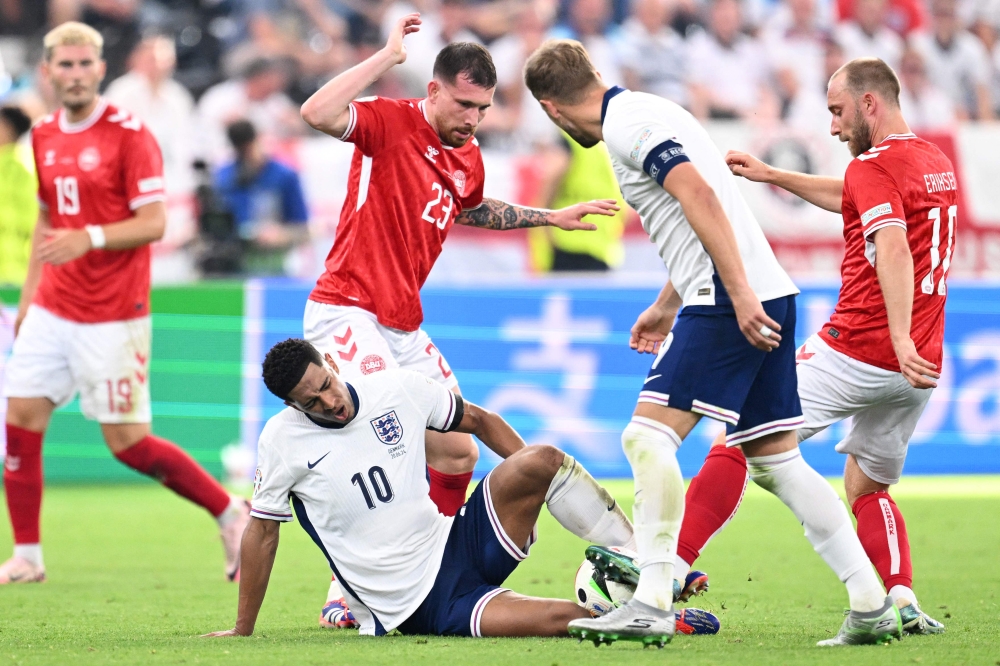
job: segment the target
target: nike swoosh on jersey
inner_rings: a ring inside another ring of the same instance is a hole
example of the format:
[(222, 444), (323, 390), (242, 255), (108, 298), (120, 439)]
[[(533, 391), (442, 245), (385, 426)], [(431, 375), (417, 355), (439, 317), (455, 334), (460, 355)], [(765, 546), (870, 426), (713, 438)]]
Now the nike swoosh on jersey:
[(312, 469), (321, 462), (324, 458), (328, 456), (330, 452), (329, 451), (321, 457), (316, 461), (312, 463), (307, 462), (307, 466), (310, 470)]
[(644, 381), (644, 384), (647, 383), (652, 380), (658, 378), (662, 376), (662, 374), (658, 374), (647, 377)]

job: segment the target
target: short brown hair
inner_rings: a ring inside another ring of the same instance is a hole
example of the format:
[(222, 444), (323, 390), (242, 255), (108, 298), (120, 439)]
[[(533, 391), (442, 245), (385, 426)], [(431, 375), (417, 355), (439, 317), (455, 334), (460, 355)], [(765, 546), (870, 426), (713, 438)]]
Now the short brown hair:
[(104, 41), (102, 35), (94, 28), (86, 24), (74, 21), (69, 21), (61, 24), (47, 33), (43, 41), (45, 57), (45, 61), (51, 60), (54, 48), (58, 46), (71, 46), (88, 45), (94, 47), (98, 58), (102, 58), (103, 45)]
[(537, 100), (549, 100), (569, 104), (581, 102), (587, 91), (599, 84), (599, 77), (583, 45), (575, 40), (561, 39), (545, 41), (529, 58), (524, 66), (524, 76), (525, 84)]
[(848, 62), (836, 71), (831, 80), (844, 72), (846, 79), (846, 86), (855, 99), (868, 92), (874, 93), (894, 106), (899, 107), (900, 84), (895, 73), (890, 66), (880, 59), (872, 57), (855, 58)]
[(470, 42), (453, 42), (442, 49), (436, 57), (433, 69), (434, 77), (453, 85), (460, 74), (471, 83), (481, 88), (490, 89), (497, 85), (497, 75), (491, 55), (486, 48), (478, 44)]

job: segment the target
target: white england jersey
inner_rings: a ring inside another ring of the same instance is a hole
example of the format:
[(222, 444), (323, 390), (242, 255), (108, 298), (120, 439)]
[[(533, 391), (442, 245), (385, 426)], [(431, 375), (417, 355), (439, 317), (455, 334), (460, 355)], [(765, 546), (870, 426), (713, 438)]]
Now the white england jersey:
[(446, 431), (458, 425), (463, 413), (462, 399), (436, 382), (408, 370), (394, 369), (363, 376), (349, 386), (358, 409), (355, 418), (344, 426), (320, 425), (298, 410), (287, 408), (268, 420), (259, 439), (257, 469), (251, 515), (264, 520), (292, 521), (289, 499), (302, 526), (325, 553), (364, 635), (381, 635), (397, 627), (417, 609), (434, 585), (453, 519), (442, 515), (429, 497), (424, 442), (426, 428)]
[(662, 184), (668, 172), (682, 162), (691, 162), (715, 192), (733, 228), (750, 287), (762, 302), (798, 293), (798, 289), (778, 263), (758, 223), (738, 190), (735, 180), (708, 134), (693, 116), (677, 104), (656, 96), (613, 87), (605, 94), (602, 115), (603, 134), (624, 199), (639, 213), (644, 228), (657, 248), (669, 272), (670, 279), (685, 305), (715, 305), (718, 286), (713, 262), (685, 217), (680, 203), (663, 189)]

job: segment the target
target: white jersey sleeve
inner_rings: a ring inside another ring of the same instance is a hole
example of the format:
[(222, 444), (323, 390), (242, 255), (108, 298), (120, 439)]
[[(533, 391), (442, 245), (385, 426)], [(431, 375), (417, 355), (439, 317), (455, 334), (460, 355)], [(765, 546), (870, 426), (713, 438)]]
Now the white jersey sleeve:
[(605, 128), (604, 138), (610, 153), (623, 162), (629, 162), (635, 169), (639, 169), (661, 186), (670, 170), (680, 164), (691, 161), (673, 128), (661, 118), (652, 115), (647, 118), (636, 118), (637, 122), (611, 125)]
[(276, 430), (269, 422), (260, 435), (258, 446), (258, 465), (255, 473), (254, 488), (251, 504), (251, 516), (262, 519), (289, 523), (293, 517), (290, 507), (289, 494), (295, 482), (294, 476), (272, 442), (272, 438)]
[(426, 428), (432, 430), (440, 432), (448, 432), (456, 429), (464, 415), (464, 403), (463, 398), (436, 381), (412, 371), (404, 370), (399, 373), (403, 380), (403, 387), (409, 397), (420, 412), (427, 416)]

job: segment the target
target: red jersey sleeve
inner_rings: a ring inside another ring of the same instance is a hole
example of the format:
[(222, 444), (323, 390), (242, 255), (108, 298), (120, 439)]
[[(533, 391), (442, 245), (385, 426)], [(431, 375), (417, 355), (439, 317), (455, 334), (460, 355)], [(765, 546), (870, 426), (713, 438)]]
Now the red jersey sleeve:
[(877, 162), (877, 155), (865, 160), (858, 159), (853, 163), (847, 173), (845, 188), (845, 195), (849, 197), (859, 214), (865, 239), (878, 230), (890, 226), (899, 226), (906, 230), (906, 217), (904, 211), (901, 191), (895, 179)]
[(124, 157), (122, 167), (123, 185), (129, 207), (133, 211), (144, 205), (157, 201), (162, 201), (166, 199), (164, 188), (164, 173), (162, 155), (157, 141), (144, 125), (138, 131), (127, 133), (128, 147), (123, 153)]
[(477, 164), (474, 173), (474, 177), (473, 186), (469, 194), (460, 198), (460, 202), (464, 211), (475, 208), (482, 204), (484, 196), (484, 191), (485, 171), (481, 155), (477, 155)]
[(379, 152), (396, 137), (404, 136), (410, 122), (404, 108), (412, 103), (406, 100), (398, 100), (374, 97), (356, 99), (349, 106), (349, 125), (339, 140), (352, 143), (365, 155), (372, 156)]

